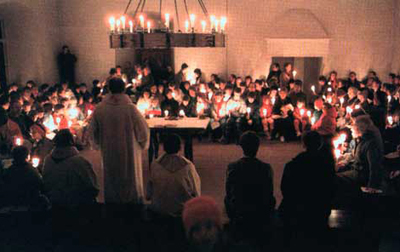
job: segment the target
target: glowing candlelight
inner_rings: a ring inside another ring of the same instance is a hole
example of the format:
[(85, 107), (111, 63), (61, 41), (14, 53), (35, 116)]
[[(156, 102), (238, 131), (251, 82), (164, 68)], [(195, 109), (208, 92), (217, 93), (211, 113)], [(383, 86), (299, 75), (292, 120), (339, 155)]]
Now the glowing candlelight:
[(343, 133), (341, 134), (340, 134), (339, 138), (342, 144), (346, 141), (347, 137), (347, 134)]
[(167, 13), (165, 15), (165, 25), (167, 28), (168, 30), (170, 26), (170, 15), (171, 14)]
[(56, 120), (57, 125), (59, 126), (61, 121), (61, 118), (57, 117)]
[(72, 108), (68, 110), (68, 114), (71, 119), (76, 119), (78, 117), (79, 113), (77, 109), (76, 108)]
[(189, 31), (189, 22), (187, 19), (185, 22), (185, 33), (188, 33)]
[(221, 17), (221, 22), (220, 20), (221, 26), (221, 32), (225, 32), (225, 28), (227, 20), (226, 17)]
[(195, 21), (196, 16), (194, 14), (190, 14), (190, 24), (192, 29), (194, 29)]
[(151, 119), (155, 116), (153, 114), (149, 114), (149, 118)]
[(218, 32), (219, 28), (219, 21), (217, 18), (215, 21), (215, 31)]
[(179, 114), (182, 118), (183, 116), (184, 118), (185, 114), (184, 110), (180, 110)]
[(311, 115), (311, 111), (307, 111), (307, 116), (310, 117), (311, 117), (312, 113)]
[(22, 144), (22, 138), (18, 137), (17, 137), (15, 141), (15, 145), (17, 146), (21, 146)]
[(313, 84), (311, 87), (312, 92), (315, 93), (315, 86)]
[(356, 110), (359, 110), (361, 108), (359, 104), (358, 103), (355, 107)]
[(251, 108), (249, 106), (246, 110), (248, 115), (250, 115), (251, 111)]
[(126, 27), (126, 20), (125, 16), (123, 16), (119, 19), (121, 19), (122, 29), (124, 31)]
[(93, 111), (92, 110), (88, 110), (88, 113), (87, 113), (89, 117), (92, 115)]
[(354, 111), (353, 110), (352, 108), (348, 106), (347, 108), (346, 106), (346, 111), (349, 115), (350, 114)]
[(328, 97), (327, 99), (328, 103), (332, 103), (332, 97)]
[(274, 106), (275, 102), (275, 97), (272, 97), (271, 100), (271, 102)]
[(221, 108), (219, 111), (219, 116), (222, 117), (225, 115), (225, 111)]
[(141, 80), (142, 78), (142, 74), (139, 74), (138, 76), (138, 80)]
[(328, 92), (332, 92), (332, 88), (330, 86), (327, 90)]
[(142, 15), (139, 16), (140, 26), (144, 29), (145, 28), (144, 25), (144, 16)]
[(322, 96), (324, 100), (326, 100), (326, 96), (324, 95)]
[(202, 20), (201, 23), (202, 28), (202, 32), (205, 33), (206, 29), (206, 21)]
[(301, 109), (300, 112), (301, 117), (303, 117), (303, 116), (305, 112), (305, 110), (303, 109)]
[(343, 106), (344, 100), (343, 96), (342, 98), (341, 96), (340, 101), (341, 106)]
[(316, 119), (317, 118), (313, 117), (311, 119), (311, 124), (314, 125), (316, 121)]
[(208, 99), (211, 100), (213, 95), (212, 91), (211, 93), (210, 91), (208, 94)]
[(329, 80), (328, 85), (331, 85), (331, 82)]
[(388, 105), (390, 103), (392, 98), (390, 94), (387, 98), (388, 102)]
[(387, 118), (387, 122), (388, 120), (389, 125), (393, 125), (393, 117), (392, 116), (388, 116)]
[(336, 159), (339, 159), (341, 155), (341, 153), (340, 149), (335, 149), (334, 152)]
[(118, 18), (118, 20), (116, 20), (117, 32), (120, 32), (121, 26), (121, 22)]
[(169, 115), (169, 111), (168, 110), (164, 111), (165, 118), (166, 117), (170, 116)]
[(293, 70), (293, 77), (295, 78), (297, 74), (297, 71), (295, 70)]
[(130, 33), (133, 33), (133, 21), (131, 20), (129, 21)]
[(68, 127), (69, 129), (72, 125), (72, 121), (69, 120), (68, 123)]
[(151, 22), (149, 21), (147, 21), (147, 29), (148, 33), (151, 33)]
[(215, 29), (215, 19), (216, 19), (214, 15), (211, 15), (210, 18), (211, 30)]
[(175, 100), (176, 96), (176, 93), (174, 92), (172, 92), (172, 96)]
[(40, 163), (40, 159), (37, 157), (33, 157), (32, 160), (32, 165), (35, 169), (36, 168), (38, 167)]
[(110, 30), (112, 33), (115, 32), (115, 17), (110, 17), (109, 22), (110, 26)]
[(263, 109), (263, 114), (265, 118), (267, 115), (267, 109)]
[(200, 113), (204, 108), (204, 104), (200, 103), (199, 105), (198, 103), (196, 110), (199, 115)]

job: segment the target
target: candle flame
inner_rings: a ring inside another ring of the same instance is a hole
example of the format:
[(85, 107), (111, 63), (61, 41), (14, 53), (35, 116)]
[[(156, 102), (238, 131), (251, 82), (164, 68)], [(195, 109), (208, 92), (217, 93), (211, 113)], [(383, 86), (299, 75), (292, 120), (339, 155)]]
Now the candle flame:
[(36, 168), (38, 167), (40, 163), (40, 159), (37, 157), (33, 157), (32, 160), (32, 165), (35, 169)]

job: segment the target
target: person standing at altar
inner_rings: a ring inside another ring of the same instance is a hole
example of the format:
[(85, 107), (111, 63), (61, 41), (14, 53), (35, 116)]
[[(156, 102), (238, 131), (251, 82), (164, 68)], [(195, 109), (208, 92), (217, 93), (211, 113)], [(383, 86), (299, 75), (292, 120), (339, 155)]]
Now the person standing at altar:
[(75, 64), (77, 60), (76, 56), (70, 52), (69, 47), (65, 45), (65, 46), (62, 47), (62, 52), (58, 55), (57, 60), (59, 72), (60, 80), (61, 83), (65, 82), (74, 83), (75, 83)]
[(119, 204), (129, 203), (142, 205), (144, 197), (142, 162), (142, 153), (148, 148), (150, 135), (148, 125), (144, 118), (128, 96), (124, 94), (125, 84), (122, 80), (118, 78), (110, 79), (109, 86), (110, 92), (94, 111), (90, 125), (90, 131), (95, 144), (99, 146), (100, 148), (104, 170), (104, 194), (105, 202)]

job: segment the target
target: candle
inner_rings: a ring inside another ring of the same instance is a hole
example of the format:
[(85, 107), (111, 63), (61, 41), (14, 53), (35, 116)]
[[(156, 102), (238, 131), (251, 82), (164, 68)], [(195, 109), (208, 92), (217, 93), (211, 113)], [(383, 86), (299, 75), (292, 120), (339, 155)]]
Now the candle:
[(212, 30), (216, 29), (215, 28), (214, 24), (215, 26), (215, 16), (211, 15), (210, 18), (211, 31)]
[(210, 91), (208, 94), (208, 99), (211, 100), (213, 95), (212, 91), (211, 93)]
[(328, 97), (327, 99), (328, 103), (332, 103), (332, 97)]
[(343, 134), (340, 134), (339, 138), (341, 142), (342, 145), (346, 140), (347, 138), (347, 134), (345, 133), (341, 133)]
[(15, 145), (17, 146), (21, 146), (22, 144), (22, 138), (18, 137), (17, 137), (15, 141)]
[(190, 24), (192, 29), (194, 29), (195, 22), (195, 18), (196, 18), (194, 14), (191, 14), (190, 17)]
[(390, 103), (392, 98), (390, 94), (387, 98), (388, 102), (388, 105)]
[(221, 17), (221, 32), (225, 32), (226, 21), (227, 21), (226, 17)]
[(388, 120), (389, 125), (393, 125), (393, 117), (392, 116), (388, 116), (387, 118), (387, 122)]
[(164, 111), (165, 118), (166, 117), (168, 117), (169, 113), (169, 111), (168, 110)]
[(226, 114), (225, 113), (223, 109), (221, 108), (219, 111), (219, 116), (222, 117)]
[(331, 85), (331, 82), (329, 80), (328, 85)]
[(250, 115), (251, 111), (251, 108), (249, 106), (246, 110), (248, 115)]
[(151, 31), (151, 22), (149, 21), (147, 21), (147, 30), (149, 34)]
[(293, 77), (295, 78), (297, 74), (297, 71), (295, 70), (293, 70)]
[(312, 113), (311, 115), (311, 111), (307, 111), (307, 116), (310, 117), (311, 117)]
[(79, 113), (77, 109), (76, 108), (72, 108), (68, 110), (68, 114), (71, 119), (74, 119), (78, 117)]
[(313, 117), (311, 119), (311, 124), (314, 125), (316, 121), (316, 119), (317, 118)]
[(68, 123), (68, 127), (69, 129), (72, 125), (72, 121), (69, 120)]
[(341, 106), (343, 106), (344, 100), (343, 96), (342, 98), (341, 96), (340, 101)]
[(165, 15), (165, 25), (168, 30), (170, 26), (170, 15), (171, 14), (167, 13)]
[(124, 31), (126, 27), (126, 25), (124, 24), (126, 24), (125, 21), (126, 23), (126, 19), (125, 16), (123, 16), (119, 19), (121, 19), (122, 29), (122, 31)]
[(219, 28), (219, 21), (217, 18), (215, 21), (215, 31), (218, 32)]
[(88, 116), (92, 116), (90, 115), (94, 112), (92, 110), (88, 110)]
[(275, 102), (275, 97), (272, 97), (271, 100), (271, 102), (274, 106)]
[(58, 124), (59, 127), (61, 120), (61, 118), (57, 117), (56, 119), (56, 123)]
[(133, 22), (131, 19), (129, 22), (130, 29), (130, 33), (133, 33)]
[(330, 86), (327, 90), (328, 92), (332, 92), (332, 88)]
[(184, 110), (180, 110), (179, 114), (182, 118), (183, 116), (184, 118), (185, 114)]
[(151, 119), (155, 116), (153, 114), (149, 114), (149, 118)]
[(202, 20), (201, 23), (202, 28), (202, 32), (205, 33), (206, 29), (206, 21)]
[(352, 108), (348, 106), (347, 108), (346, 106), (346, 111), (349, 115), (350, 114), (354, 111), (353, 110)]
[(141, 80), (142, 78), (142, 74), (139, 74), (138, 76), (138, 80)]
[(172, 96), (175, 100), (176, 96), (176, 93), (174, 92), (172, 92)]
[(117, 28), (117, 32), (120, 32), (120, 27), (121, 29), (120, 25), (121, 27), (121, 21), (118, 19), (116, 22)]
[(340, 149), (335, 149), (334, 151), (336, 159), (339, 159), (341, 155), (341, 153)]
[(109, 22), (110, 26), (110, 30), (112, 33), (115, 32), (115, 18), (114, 17), (110, 17)]
[(145, 16), (141, 15), (139, 17), (140, 22), (140, 26), (144, 29), (145, 28), (144, 25), (144, 17)]
[(32, 165), (35, 169), (36, 168), (38, 167), (40, 163), (40, 159), (37, 157), (33, 157), (32, 160)]
[(263, 114), (265, 118), (267, 115), (267, 109), (263, 109)]
[(326, 96), (324, 95), (322, 96), (324, 100), (326, 100)]
[(315, 94), (315, 86), (313, 84), (311, 87), (312, 92)]
[(300, 112), (301, 117), (303, 117), (303, 116), (305, 112), (305, 110), (303, 109), (301, 109)]
[(358, 103), (355, 107), (356, 111), (357, 110), (361, 108), (359, 104)]
[(189, 31), (189, 22), (187, 19), (185, 22), (185, 33), (188, 33)]

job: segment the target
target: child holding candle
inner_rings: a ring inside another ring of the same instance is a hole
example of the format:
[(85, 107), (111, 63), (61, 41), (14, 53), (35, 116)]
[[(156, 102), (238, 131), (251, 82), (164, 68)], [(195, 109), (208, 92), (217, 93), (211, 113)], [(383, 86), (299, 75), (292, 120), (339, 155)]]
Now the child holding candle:
[(305, 106), (305, 101), (303, 100), (298, 100), (295, 108), (293, 113), (294, 121), (294, 127), (296, 132), (296, 136), (299, 137), (301, 136), (304, 131), (305, 133), (306, 128), (309, 123), (309, 118), (307, 114), (307, 110)]
[(268, 140), (272, 139), (271, 138), (271, 133), (274, 127), (274, 121), (272, 117), (273, 105), (272, 105), (270, 97), (268, 95), (264, 95), (262, 99), (262, 105), (259, 112), (261, 116), (261, 120), (264, 132), (266, 135)]
[(222, 129), (226, 127), (227, 112), (226, 109), (226, 103), (223, 99), (223, 94), (221, 91), (217, 91), (214, 96), (212, 105), (211, 106), (211, 114), (212, 118), (211, 120), (212, 140), (215, 141), (221, 138), (223, 130)]

